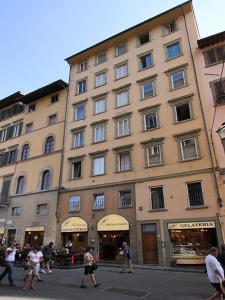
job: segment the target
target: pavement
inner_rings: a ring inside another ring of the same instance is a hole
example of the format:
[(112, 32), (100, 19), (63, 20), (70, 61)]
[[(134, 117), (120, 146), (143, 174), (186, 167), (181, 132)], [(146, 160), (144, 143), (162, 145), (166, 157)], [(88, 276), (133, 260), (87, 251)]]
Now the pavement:
[(161, 269), (143, 269), (135, 268), (133, 274), (125, 273), (121, 274), (119, 268), (110, 266), (100, 266), (96, 272), (96, 280), (102, 284), (96, 288), (92, 286), (90, 279), (87, 281), (88, 289), (80, 289), (80, 279), (83, 273), (83, 268), (71, 269), (54, 269), (53, 274), (41, 274), (43, 281), (37, 284), (37, 290), (32, 290), (22, 291), (24, 271), (22, 268), (15, 268), (15, 287), (9, 287), (7, 278), (4, 278), (0, 287), (0, 300), (29, 300), (33, 299), (42, 300), (70, 300), (68, 299), (84, 300), (88, 299), (95, 300), (136, 300), (140, 299), (153, 300), (190, 300), (205, 299), (214, 292), (208, 281), (206, 274), (202, 272), (191, 271), (187, 272), (173, 270), (173, 272)]

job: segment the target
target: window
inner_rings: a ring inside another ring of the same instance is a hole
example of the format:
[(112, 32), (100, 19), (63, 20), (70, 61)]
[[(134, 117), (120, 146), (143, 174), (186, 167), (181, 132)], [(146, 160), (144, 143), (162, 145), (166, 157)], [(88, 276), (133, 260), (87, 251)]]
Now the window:
[(53, 104), (59, 101), (59, 95), (57, 94), (52, 96), (51, 97), (51, 104)]
[(155, 82), (153, 81), (150, 81), (146, 82), (142, 84), (141, 83), (142, 99), (147, 99), (145, 98), (151, 97), (155, 95)]
[(13, 176), (4, 176), (3, 178), (2, 191), (1, 189), (0, 199), (0, 203), (7, 204), (9, 201), (9, 197), (10, 185), (12, 177)]
[(84, 80), (77, 83), (77, 94), (79, 94), (83, 93), (87, 91), (87, 84), (86, 80)]
[(175, 105), (176, 121), (179, 122), (187, 120), (190, 120), (191, 119), (191, 115), (190, 104), (188, 101), (187, 103), (183, 103)]
[(105, 137), (106, 125), (104, 124), (96, 126), (94, 128), (94, 143), (100, 142), (105, 140)]
[(105, 172), (105, 157), (103, 156), (99, 156), (101, 157), (97, 157), (93, 158), (93, 173), (94, 177), (96, 175), (103, 175)]
[(24, 104), (21, 102), (18, 103), (12, 106), (11, 107), (0, 111), (0, 121), (2, 121), (13, 116), (18, 114), (22, 112), (23, 112), (24, 108)]
[(30, 123), (26, 125), (25, 133), (29, 133), (32, 132), (33, 128), (33, 123)]
[(76, 105), (74, 109), (74, 117), (75, 121), (81, 120), (85, 118), (85, 104), (79, 104), (81, 105)]
[(119, 46), (116, 48), (116, 56), (119, 56), (127, 52), (127, 45), (125, 44), (123, 44)]
[(118, 137), (122, 136), (129, 135), (129, 119), (121, 119), (117, 121), (117, 135)]
[(82, 170), (82, 161), (80, 160), (78, 161), (76, 161), (72, 162), (72, 177), (73, 179), (77, 179), (81, 178), (82, 174), (81, 172)]
[(177, 71), (179, 72), (172, 73), (170, 76), (172, 90), (173, 90), (184, 87), (186, 84), (185, 75), (184, 71)]
[(102, 73), (97, 74), (95, 78), (95, 85), (96, 87), (106, 84), (106, 72), (102, 72)]
[(224, 104), (225, 102), (225, 80), (224, 78), (220, 78), (222, 79), (218, 81), (214, 81), (210, 83), (210, 85), (212, 89), (213, 96), (215, 104)]
[(166, 47), (167, 55), (167, 59), (171, 59), (179, 56), (182, 54), (181, 49), (181, 47), (180, 42), (176, 42), (172, 44), (171, 44)]
[(79, 65), (79, 70), (77, 71), (82, 72), (88, 69), (88, 65), (87, 61), (83, 61), (85, 62), (80, 62)]
[(13, 136), (11, 137), (17, 137), (21, 135), (22, 127), (22, 123), (20, 123), (13, 126)]
[(95, 102), (95, 114), (97, 114), (102, 113), (106, 111), (106, 102), (105, 98), (101, 98), (103, 99), (97, 99)]
[(119, 79), (127, 76), (128, 74), (128, 65), (126, 64), (122, 64), (124, 65), (117, 66), (116, 69), (116, 79)]
[(8, 229), (8, 235), (7, 244), (14, 243), (16, 242), (16, 229)]
[(69, 212), (70, 212), (80, 211), (80, 196), (76, 195), (74, 197), (73, 195), (70, 199), (69, 206)]
[(49, 190), (51, 186), (51, 174), (50, 170), (45, 170), (47, 171), (44, 171), (42, 175), (41, 190)]
[(1, 132), (0, 138), (1, 142), (5, 141), (7, 136), (7, 133), (8, 129), (3, 129)]
[(150, 37), (148, 32), (146, 33), (144, 33), (139, 36), (139, 45), (142, 45), (149, 42), (150, 41)]
[(8, 153), (8, 163), (6, 164), (12, 164), (16, 162), (16, 156), (17, 152), (16, 149), (12, 149), (14, 150), (10, 150)]
[(178, 27), (176, 21), (172, 21), (169, 23), (164, 25), (163, 28), (163, 35), (167, 35), (174, 32), (178, 30)]
[(151, 205), (152, 210), (158, 210), (163, 209), (165, 208), (164, 203), (163, 187), (156, 187), (154, 188), (150, 188)]
[(130, 151), (126, 151), (118, 153), (118, 171), (123, 172), (121, 171), (126, 171), (131, 170), (131, 164), (130, 155)]
[(161, 145), (154, 145), (152, 146), (147, 148), (147, 164), (150, 168), (150, 166), (154, 166), (162, 164), (161, 151)]
[(23, 160), (23, 161), (28, 159), (29, 157), (29, 144), (25, 144), (22, 149), (21, 156), (21, 160)]
[(124, 91), (118, 92), (116, 95), (116, 105), (117, 107), (121, 107), (129, 104), (128, 99), (128, 91), (126, 90)]
[(49, 125), (52, 125), (57, 123), (57, 115), (55, 114), (50, 116), (49, 117)]
[(153, 66), (152, 54), (150, 53), (143, 55), (139, 57), (140, 62), (139, 63), (139, 69), (143, 69)]
[(102, 54), (98, 54), (96, 57), (96, 64), (100, 64), (105, 62), (106, 60), (106, 53), (100, 53)]
[(155, 112), (149, 112), (144, 115), (144, 127), (145, 131), (148, 130), (155, 129), (153, 128), (158, 128), (158, 126), (157, 113)]
[(130, 190), (128, 191), (120, 191), (119, 194), (119, 207), (121, 208), (132, 207), (132, 203), (131, 192)]
[(45, 148), (44, 153), (46, 154), (50, 153), (54, 151), (54, 138), (53, 136), (49, 136), (46, 141), (45, 146)]
[(4, 166), (15, 163), (16, 161), (17, 154), (17, 150), (16, 149), (13, 149), (9, 150), (10, 151), (0, 153), (0, 165), (1, 167)]
[(21, 207), (12, 207), (11, 216), (20, 216), (21, 211)]
[(104, 194), (96, 194), (94, 195), (93, 204), (93, 210), (102, 209), (104, 209)]
[(24, 193), (25, 187), (25, 177), (23, 176), (19, 176), (19, 179), (18, 177), (17, 183), (16, 194), (20, 194)]
[(28, 108), (28, 111), (29, 113), (35, 111), (36, 109), (36, 104), (30, 104)]
[(37, 215), (46, 215), (47, 213), (47, 204), (38, 204), (37, 207)]
[(190, 138), (182, 140), (181, 139), (180, 145), (181, 143), (181, 150), (182, 160), (185, 160), (198, 158), (198, 153), (197, 149), (196, 140), (195, 138)]
[(78, 131), (80, 132), (75, 132), (73, 135), (73, 147), (76, 148), (84, 146), (84, 131)]
[(205, 61), (206, 66), (222, 62), (225, 58), (225, 47), (218, 47), (220, 48), (213, 49), (208, 51), (204, 53)]
[(204, 206), (204, 200), (202, 188), (201, 182), (193, 182), (191, 183), (187, 183), (188, 196), (189, 204), (190, 207), (203, 206)]

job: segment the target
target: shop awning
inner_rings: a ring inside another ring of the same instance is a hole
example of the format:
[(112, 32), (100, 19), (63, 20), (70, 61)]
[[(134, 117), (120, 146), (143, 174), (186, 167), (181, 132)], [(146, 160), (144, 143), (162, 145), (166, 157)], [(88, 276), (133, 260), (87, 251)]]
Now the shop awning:
[(27, 231), (31, 232), (36, 231), (44, 231), (44, 226), (35, 226), (33, 227), (26, 227), (25, 229), (26, 233)]
[(77, 217), (71, 217), (63, 222), (61, 226), (61, 232), (87, 232), (88, 230), (88, 225), (86, 221), (81, 218)]
[(128, 231), (129, 229), (129, 222), (122, 216), (114, 214), (112, 214), (104, 217), (98, 222), (97, 226), (97, 230), (100, 231)]
[(206, 221), (202, 222), (194, 222), (176, 223), (168, 223), (168, 228), (169, 230), (176, 229), (194, 229), (211, 228), (215, 228), (216, 226), (214, 221)]

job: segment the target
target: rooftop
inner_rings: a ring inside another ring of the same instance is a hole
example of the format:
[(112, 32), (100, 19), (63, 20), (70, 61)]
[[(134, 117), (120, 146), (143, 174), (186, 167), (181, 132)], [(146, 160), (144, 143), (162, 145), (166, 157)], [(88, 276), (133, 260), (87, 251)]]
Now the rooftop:
[(201, 49), (203, 49), (207, 47), (212, 46), (221, 42), (225, 41), (225, 31), (218, 33), (204, 38), (200, 39), (196, 42), (198, 42), (198, 47)]

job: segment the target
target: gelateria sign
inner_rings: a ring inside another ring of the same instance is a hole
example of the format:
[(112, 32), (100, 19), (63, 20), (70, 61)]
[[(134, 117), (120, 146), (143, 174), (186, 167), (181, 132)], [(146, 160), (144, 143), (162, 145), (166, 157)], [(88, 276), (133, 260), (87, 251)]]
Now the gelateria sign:
[(104, 217), (98, 222), (97, 226), (97, 230), (100, 231), (125, 231), (129, 230), (129, 222), (122, 216), (114, 214), (112, 214)]
[(174, 229), (194, 229), (211, 228), (215, 228), (215, 222), (213, 221), (207, 221), (205, 222), (196, 222), (180, 223), (170, 223), (168, 224), (168, 228), (169, 230)]
[(88, 230), (88, 226), (86, 221), (78, 217), (71, 217), (63, 222), (61, 226), (61, 232), (87, 232)]

